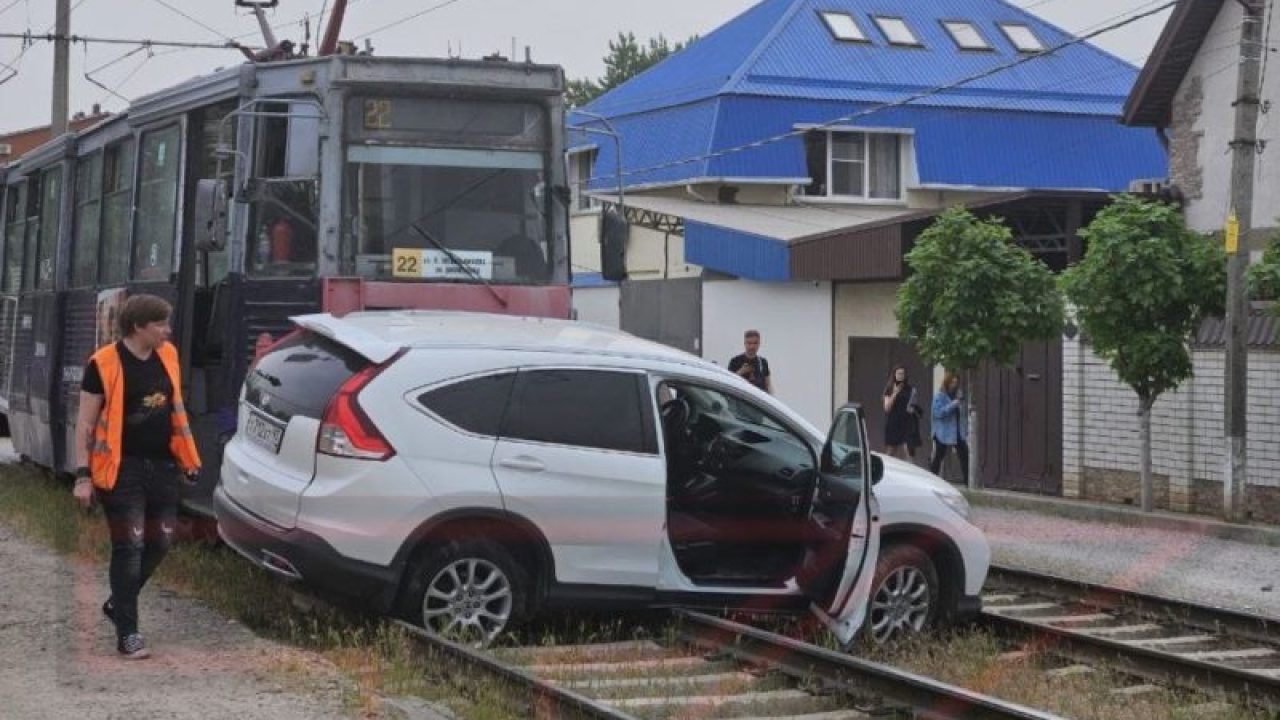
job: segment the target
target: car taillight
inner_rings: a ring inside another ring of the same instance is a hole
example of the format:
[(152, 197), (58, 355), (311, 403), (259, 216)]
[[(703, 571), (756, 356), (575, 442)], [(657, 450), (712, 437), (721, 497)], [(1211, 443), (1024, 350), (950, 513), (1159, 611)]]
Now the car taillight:
[(395, 451), (359, 405), (357, 397), (359, 392), (401, 356), (398, 354), (385, 363), (368, 367), (353, 376), (341, 385), (327, 407), (321, 424), (317, 447), (317, 452), (333, 456), (354, 459), (385, 461), (394, 455)]

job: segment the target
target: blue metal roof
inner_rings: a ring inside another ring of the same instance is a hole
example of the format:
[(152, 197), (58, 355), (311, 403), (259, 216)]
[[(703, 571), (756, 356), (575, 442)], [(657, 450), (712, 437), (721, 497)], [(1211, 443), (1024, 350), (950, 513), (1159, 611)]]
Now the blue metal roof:
[[(1074, 39), (1069, 33), (1001, 0), (764, 0), (676, 55), (592, 102), (586, 109), (611, 117), (733, 94), (872, 102), (895, 100), (915, 91), (951, 83), (1022, 57), (999, 27), (999, 23), (1026, 24), (1048, 49)], [(953, 107), (1021, 109), (1045, 112), (1118, 114), (1138, 72), (1134, 66), (1094, 46), (1081, 43), (917, 103)], [(869, 43), (836, 41), (818, 12), (848, 12), (867, 35)], [(874, 23), (873, 16), (901, 17), (921, 40), (923, 47), (891, 46)], [(947, 20), (971, 21), (994, 49), (986, 51), (961, 50), (941, 24)]]
[[(1150, 129), (1123, 127), (1114, 117), (906, 107), (875, 113), (857, 121), (859, 126), (903, 129), (912, 133), (918, 184), (959, 187), (1125, 191), (1132, 179), (1164, 177), (1168, 161), (1156, 135)], [(704, 155), (791, 130), (798, 125), (821, 123), (870, 105), (797, 100), (732, 97), (614, 121), (623, 138), (624, 167), (631, 173), (624, 180), (629, 187), (711, 178), (728, 178), (802, 182), (808, 176), (802, 139), (797, 137), (708, 159)], [(605, 142), (598, 145), (592, 190), (607, 192), (617, 186), (615, 145)], [(650, 172), (634, 171), (689, 158), (698, 160)]]
[(742, 278), (760, 281), (785, 281), (790, 279), (790, 254), (787, 242), (761, 235), (685, 219), (684, 232), (684, 250), (686, 262), (710, 268)]
[[(609, 117), (622, 136), (626, 185), (631, 187), (705, 179), (734, 178), (799, 182), (809, 176), (799, 136), (713, 158), (705, 155), (786, 133), (806, 124), (823, 124), (864, 112), (849, 125), (900, 129), (912, 133), (918, 184), (987, 188), (1126, 190), (1131, 179), (1166, 176), (1168, 163), (1156, 136), (1147, 129), (1121, 127), (1117, 120), (1138, 69), (1089, 44), (1072, 46), (959, 88), (900, 107), (881, 109), (877, 106), (1022, 58), (997, 24), (1003, 22), (1025, 24), (1050, 48), (1071, 40), (1071, 35), (1001, 0), (764, 0), (699, 41), (592, 103), (585, 109)], [(599, 145), (592, 189), (606, 191), (616, 185), (617, 159), (611, 141), (571, 135), (570, 146)], [(924, 47), (892, 47), (871, 19), (875, 14), (904, 18)], [(848, 12), (871, 40), (868, 43), (835, 41), (818, 11)], [(945, 20), (969, 20), (994, 48), (990, 51), (961, 51), (941, 24)], [(570, 124), (594, 124), (583, 115), (571, 116)]]

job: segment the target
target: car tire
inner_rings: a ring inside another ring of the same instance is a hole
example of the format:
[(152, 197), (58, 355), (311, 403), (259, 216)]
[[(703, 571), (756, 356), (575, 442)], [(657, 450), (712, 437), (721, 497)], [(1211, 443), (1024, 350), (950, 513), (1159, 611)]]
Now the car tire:
[(933, 626), (940, 614), (940, 584), (938, 574), (933, 562), (925, 552), (913, 545), (895, 544), (883, 550), (877, 562), (866, 625), (866, 638), (875, 645), (886, 645), (908, 636), (921, 633)]
[(448, 542), (425, 555), (414, 571), (406, 598), (406, 614), (411, 621), (429, 631), (475, 647), (487, 646), (525, 617), (528, 604), (528, 578), (508, 550), (501, 545), (487, 540), (463, 539)]

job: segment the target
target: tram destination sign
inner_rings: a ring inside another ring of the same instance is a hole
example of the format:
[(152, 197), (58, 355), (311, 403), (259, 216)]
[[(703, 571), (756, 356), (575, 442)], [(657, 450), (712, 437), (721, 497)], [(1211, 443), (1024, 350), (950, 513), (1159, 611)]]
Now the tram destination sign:
[(439, 279), (472, 280), (478, 277), (488, 281), (493, 279), (494, 260), (492, 251), (453, 251), (449, 253), (434, 249), (394, 248), (393, 254), (393, 276), (397, 278), (410, 279)]

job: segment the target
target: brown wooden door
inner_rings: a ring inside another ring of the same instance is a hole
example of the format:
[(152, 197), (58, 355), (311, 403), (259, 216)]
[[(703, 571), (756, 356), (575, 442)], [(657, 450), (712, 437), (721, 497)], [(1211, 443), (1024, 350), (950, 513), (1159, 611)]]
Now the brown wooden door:
[(978, 393), (981, 452), (978, 457), (984, 487), (1056, 495), (1061, 495), (1062, 350), (1060, 342), (1027, 343), (1014, 367), (987, 366), (980, 371)]
[(891, 370), (898, 365), (906, 367), (909, 379), (916, 391), (916, 403), (923, 410), (919, 427), (923, 444), (917, 451), (915, 459), (918, 464), (927, 466), (931, 449), (930, 413), (933, 388), (932, 369), (925, 364), (913, 348), (899, 339), (850, 337), (849, 342), (849, 401), (860, 403), (864, 407), (867, 421), (868, 437), (873, 449), (882, 450), (884, 446), (885, 413), (883, 406), (883, 391)]

